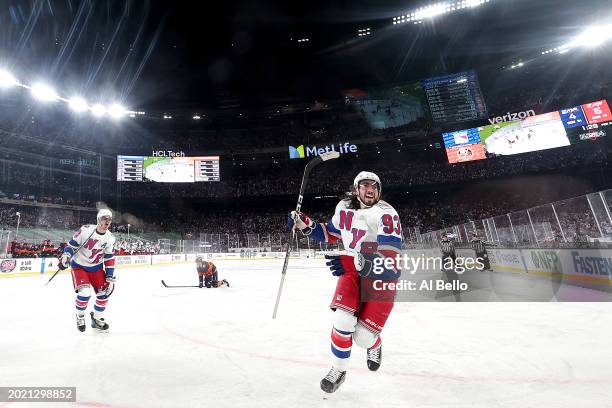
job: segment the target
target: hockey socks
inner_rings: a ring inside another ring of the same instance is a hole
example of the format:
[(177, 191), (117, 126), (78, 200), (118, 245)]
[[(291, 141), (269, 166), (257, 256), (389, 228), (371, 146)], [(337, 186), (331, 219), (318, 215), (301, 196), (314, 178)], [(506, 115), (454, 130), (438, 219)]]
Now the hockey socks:
[(94, 309), (96, 313), (100, 313), (104, 312), (106, 305), (108, 301), (108, 296), (105, 292), (101, 292), (96, 295), (95, 306), (94, 304)]
[(84, 314), (91, 296), (86, 296), (79, 294), (77, 294), (76, 301), (76, 306), (77, 314)]
[(352, 333), (347, 331), (338, 330), (333, 326), (331, 336), (331, 349), (333, 356), (334, 366), (342, 371), (345, 371), (348, 364), (348, 360), (351, 354), (352, 342)]

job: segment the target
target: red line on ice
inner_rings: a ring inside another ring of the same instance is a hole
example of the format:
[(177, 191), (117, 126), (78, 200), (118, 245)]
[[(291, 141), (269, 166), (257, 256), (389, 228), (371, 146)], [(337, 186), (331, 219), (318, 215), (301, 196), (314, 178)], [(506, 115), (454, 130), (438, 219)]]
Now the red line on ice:
[[(489, 376), (484, 376), (480, 377), (476, 376), (472, 377), (449, 374), (429, 372), (407, 372), (392, 370), (384, 370), (381, 374), (393, 376), (397, 376), (428, 379), (438, 379), (469, 383), (470, 382), (481, 382), (529, 384), (574, 384), (578, 385), (591, 384), (609, 384), (612, 379), (587, 379), (583, 380), (568, 378), (549, 378), (545, 377), (539, 378), (497, 378)], [(306, 360), (283, 357), (279, 357), (265, 354), (256, 353), (232, 347), (222, 346), (186, 336), (171, 329), (164, 325), (163, 327), (169, 332), (186, 341), (202, 345), (208, 347), (228, 352), (233, 352), (251, 357), (282, 362), (297, 364), (305, 366), (316, 367), (329, 368), (330, 363), (326, 363), (314, 362)], [(351, 368), (351, 371), (364, 372), (369, 372), (369, 370), (362, 368)]]

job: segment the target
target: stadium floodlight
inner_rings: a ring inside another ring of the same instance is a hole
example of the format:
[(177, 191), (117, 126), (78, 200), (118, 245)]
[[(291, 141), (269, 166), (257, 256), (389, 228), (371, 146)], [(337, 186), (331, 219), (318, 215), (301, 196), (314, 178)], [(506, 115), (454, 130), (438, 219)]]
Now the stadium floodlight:
[(15, 77), (7, 71), (5, 70), (0, 70), (0, 88), (7, 88), (11, 86), (15, 85), (18, 83)]
[(431, 5), (419, 10), (415, 14), (415, 19), (419, 19), (418, 20), (426, 18), (432, 18), (445, 13), (446, 11), (446, 6), (442, 2), (437, 4)]
[(103, 105), (99, 104), (95, 104), (91, 109), (94, 116), (99, 117), (103, 116), (107, 111), (105, 107)]
[(608, 25), (609, 26), (595, 26), (587, 28), (584, 32), (577, 36), (570, 44), (572, 46), (581, 46), (589, 48), (594, 48), (600, 46), (611, 38), (612, 38), (612, 26)]
[(484, 4), (484, 0), (468, 0), (465, 2), (465, 6), (470, 7), (476, 7), (480, 5)]
[(68, 104), (70, 108), (71, 109), (76, 112), (81, 112), (85, 111), (89, 108), (86, 101), (83, 98), (76, 96), (69, 99)]
[(193, 116), (193, 119), (196, 120), (200, 120), (201, 118), (201, 116), (196, 114), (196, 115)]
[(53, 89), (48, 86), (44, 84), (36, 84), (31, 87), (31, 92), (34, 98), (39, 99), (37, 100), (48, 102), (52, 101), (56, 101), (59, 97), (57, 93)]
[(126, 111), (125, 107), (117, 103), (116, 103), (114, 104), (113, 104), (109, 107), (108, 112), (112, 118), (117, 119), (121, 118), (125, 115)]

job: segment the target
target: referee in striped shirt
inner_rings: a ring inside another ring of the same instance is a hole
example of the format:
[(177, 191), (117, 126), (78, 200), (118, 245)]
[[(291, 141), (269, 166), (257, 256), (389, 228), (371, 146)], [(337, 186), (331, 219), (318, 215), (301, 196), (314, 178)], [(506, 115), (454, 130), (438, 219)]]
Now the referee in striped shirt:
[(451, 258), (453, 262), (453, 266), (456, 259), (455, 247), (453, 242), (450, 239), (450, 234), (448, 234), (443, 236), (441, 241), (440, 242), (440, 247), (442, 254), (443, 260), (448, 260), (446, 259)]
[(484, 270), (491, 270), (490, 263), (486, 249), (486, 245), (478, 236), (476, 232), (473, 232), (472, 235), (471, 246), (475, 253), (477, 258), (481, 258), (484, 265)]
[[(459, 275), (455, 271), (455, 266), (457, 255), (456, 257), (455, 246), (451, 239), (453, 236), (450, 232), (442, 237), (440, 243), (440, 247), (442, 254), (443, 269), (442, 271), (448, 283), (452, 283), (455, 281), (459, 281)], [(453, 296), (456, 302), (461, 302), (461, 295), (460, 291), (456, 289), (452, 289)], [(450, 268), (446, 268), (447, 263), (449, 259), (453, 261)]]

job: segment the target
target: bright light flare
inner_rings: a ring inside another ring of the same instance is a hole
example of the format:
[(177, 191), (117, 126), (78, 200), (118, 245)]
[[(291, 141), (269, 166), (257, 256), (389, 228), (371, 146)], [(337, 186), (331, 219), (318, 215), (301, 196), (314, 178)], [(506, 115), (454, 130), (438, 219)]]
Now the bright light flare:
[(31, 87), (31, 92), (34, 98), (45, 102), (49, 102), (58, 100), (59, 96), (53, 89), (48, 86), (44, 84), (36, 84)]
[(109, 107), (108, 112), (112, 118), (117, 119), (121, 118), (122, 117), (126, 114), (126, 110), (125, 107), (119, 104), (115, 103)]
[(486, 2), (483, 0), (468, 0), (464, 2), (464, 5), (467, 7), (476, 7), (484, 4)]
[(95, 104), (91, 109), (94, 116), (99, 117), (103, 116), (107, 111), (106, 107), (105, 107), (101, 104)]
[(440, 4), (435, 4), (424, 8), (419, 10), (415, 14), (415, 20), (420, 20), (426, 18), (432, 18), (439, 15), (443, 14), (447, 11), (445, 4), (439, 3)]
[(572, 41), (571, 46), (581, 46), (589, 48), (594, 48), (600, 46), (611, 38), (612, 38), (612, 24), (607, 26), (596, 26), (590, 27), (583, 32), (579, 35)]
[(89, 108), (87, 103), (83, 98), (79, 97), (71, 97), (73, 98), (69, 99), (68, 104), (71, 109), (76, 112), (81, 112), (85, 111)]
[(15, 85), (18, 83), (16, 79), (12, 74), (5, 70), (0, 70), (0, 88), (7, 88), (11, 86)]

